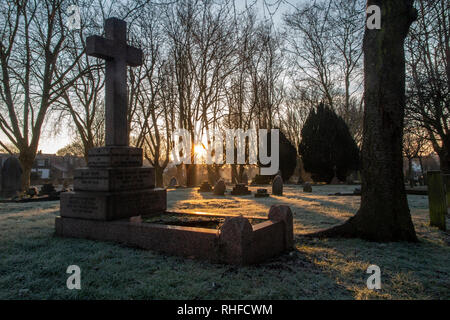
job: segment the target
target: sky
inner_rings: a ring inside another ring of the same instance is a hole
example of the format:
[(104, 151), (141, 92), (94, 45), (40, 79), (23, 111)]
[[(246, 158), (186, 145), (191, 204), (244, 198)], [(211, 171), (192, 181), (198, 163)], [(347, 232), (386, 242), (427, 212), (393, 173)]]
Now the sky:
[[(236, 2), (237, 7), (245, 8), (245, 5), (254, 6), (259, 10), (261, 17), (271, 18), (276, 27), (281, 25), (283, 14), (293, 9), (293, 5), (297, 5), (305, 0), (244, 0), (246, 1), (238, 0)], [(73, 133), (69, 131), (64, 123), (60, 124), (58, 132), (55, 132), (52, 119), (48, 118), (42, 131), (38, 150), (42, 151), (42, 153), (47, 153), (54, 154), (60, 149), (69, 144), (73, 141)], [(0, 131), (0, 140), (6, 144), (10, 144), (4, 133)]]

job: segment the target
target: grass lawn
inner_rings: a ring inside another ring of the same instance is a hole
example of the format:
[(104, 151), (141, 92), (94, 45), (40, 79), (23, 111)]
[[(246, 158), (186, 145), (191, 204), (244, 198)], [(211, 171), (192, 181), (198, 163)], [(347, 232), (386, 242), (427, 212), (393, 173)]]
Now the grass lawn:
[[(429, 226), (427, 197), (413, 195), (408, 197), (416, 231), (420, 240), (419, 244), (399, 243), (380, 244), (355, 239), (347, 240), (336, 239), (330, 240), (304, 239), (301, 234), (338, 224), (354, 214), (359, 206), (360, 197), (340, 197), (327, 195), (336, 192), (350, 192), (355, 188), (350, 186), (327, 186), (313, 187), (313, 193), (303, 193), (300, 186), (285, 186), (284, 195), (256, 199), (252, 196), (234, 197), (229, 195), (222, 197), (197, 193), (193, 188), (168, 191), (169, 209), (189, 211), (213, 211), (222, 213), (266, 216), (271, 204), (285, 204), (290, 206), (294, 214), (295, 251), (260, 265), (241, 267), (213, 264), (174, 257), (108, 243), (84, 240), (58, 238), (54, 236), (54, 219), (59, 213), (59, 202), (50, 202), (19, 204), (0, 204), (0, 299), (450, 299), (450, 235)], [(366, 268), (374, 263), (381, 268), (382, 289), (377, 291), (368, 290), (366, 286)], [(80, 266), (82, 290), (68, 290), (66, 286), (66, 268), (73, 264)]]

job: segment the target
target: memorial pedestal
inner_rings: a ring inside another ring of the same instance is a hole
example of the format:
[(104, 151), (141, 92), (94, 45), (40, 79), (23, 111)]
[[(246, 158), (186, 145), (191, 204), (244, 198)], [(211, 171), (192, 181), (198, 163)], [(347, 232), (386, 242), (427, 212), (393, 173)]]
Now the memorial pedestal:
[(154, 168), (142, 166), (142, 149), (127, 147), (103, 147), (92, 149), (89, 153), (88, 168), (76, 169), (74, 177), (74, 192), (66, 192), (61, 194), (61, 217), (80, 219), (109, 221), (127, 218), (135, 216), (156, 214), (166, 211), (166, 189), (155, 189), (155, 177)]

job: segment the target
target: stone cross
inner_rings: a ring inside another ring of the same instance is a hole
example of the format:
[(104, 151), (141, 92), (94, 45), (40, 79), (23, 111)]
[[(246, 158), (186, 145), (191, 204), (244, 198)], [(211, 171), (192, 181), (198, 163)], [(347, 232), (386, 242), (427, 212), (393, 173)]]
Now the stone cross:
[(106, 37), (95, 36), (91, 36), (86, 39), (86, 52), (88, 55), (106, 60), (105, 85), (105, 118), (106, 146), (128, 146), (127, 103), (128, 98), (127, 93), (127, 65), (134, 66), (142, 65), (143, 53), (140, 49), (127, 45), (126, 38), (126, 22), (116, 18), (110, 18), (105, 21), (105, 29)]

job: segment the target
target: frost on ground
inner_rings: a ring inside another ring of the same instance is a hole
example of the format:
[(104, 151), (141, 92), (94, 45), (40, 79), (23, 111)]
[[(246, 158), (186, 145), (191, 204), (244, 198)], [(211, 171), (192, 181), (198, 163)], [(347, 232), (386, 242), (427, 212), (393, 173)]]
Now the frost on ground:
[[(305, 239), (302, 234), (339, 224), (355, 213), (359, 206), (360, 198), (352, 196), (327, 196), (339, 192), (352, 192), (355, 186), (323, 186), (313, 187), (313, 193), (303, 193), (300, 186), (284, 185), (284, 195), (257, 199), (252, 196), (215, 196), (211, 193), (199, 193), (194, 189), (178, 189), (168, 191), (169, 210), (214, 212), (238, 215), (267, 216), (271, 204), (285, 204), (290, 206), (294, 214), (295, 251), (257, 266), (239, 267), (213, 264), (163, 255), (148, 251), (124, 247), (116, 244), (54, 237), (54, 218), (59, 212), (59, 202), (15, 204), (0, 204), (0, 299), (52, 299), (71, 298), (94, 299), (319, 299), (450, 299), (450, 235), (429, 226), (427, 196), (408, 196), (410, 206), (416, 231), (420, 240), (419, 244), (397, 243), (382, 244), (353, 239)], [(366, 286), (366, 268), (374, 263), (381, 268), (382, 289), (377, 291), (368, 290)], [(79, 265), (82, 271), (82, 291), (66, 289), (67, 267), (73, 264)], [(250, 187), (253, 192), (257, 187)]]

